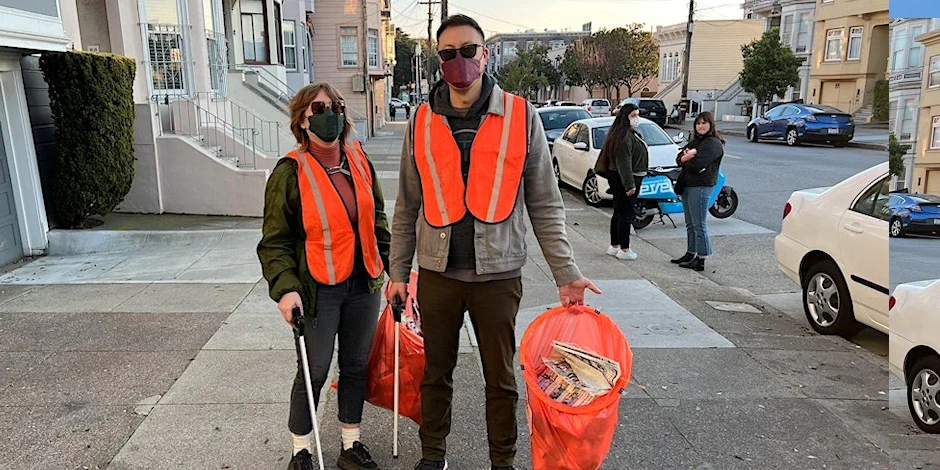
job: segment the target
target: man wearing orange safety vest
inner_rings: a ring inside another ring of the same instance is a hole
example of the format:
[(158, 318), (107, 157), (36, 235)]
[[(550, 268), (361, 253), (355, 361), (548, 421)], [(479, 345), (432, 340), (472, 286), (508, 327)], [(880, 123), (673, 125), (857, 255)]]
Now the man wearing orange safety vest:
[(437, 31), (439, 61), (444, 77), (429, 93), (429, 102), (419, 107), (410, 123), (403, 145), (398, 194), (392, 227), (389, 300), (406, 298), (406, 285), (416, 251), (419, 266), (418, 295), (425, 345), (426, 367), (421, 389), (422, 421), (420, 432), (423, 457), (415, 468), (419, 470), (447, 470), (445, 440), (451, 429), (452, 376), (456, 363), (464, 311), (468, 311), (477, 336), (486, 385), (486, 412), (491, 464), (494, 470), (513, 469), (517, 438), (516, 409), (518, 395), (513, 365), (516, 348), (515, 321), (522, 293), (521, 270), (526, 260), (524, 211), (528, 212), (534, 230), (558, 287), (561, 302), (566, 305), (582, 304), (586, 287), (599, 294), (597, 287), (581, 275), (566, 234), (564, 206), (552, 168), (543, 127), (534, 107), (522, 98), (502, 91), (491, 76), (482, 74), (489, 56), (482, 30), (475, 20), (461, 14), (448, 17)]

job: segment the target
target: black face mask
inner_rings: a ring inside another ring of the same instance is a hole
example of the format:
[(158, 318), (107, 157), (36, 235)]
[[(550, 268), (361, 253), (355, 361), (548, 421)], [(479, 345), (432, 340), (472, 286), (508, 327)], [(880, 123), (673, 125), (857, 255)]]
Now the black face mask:
[(320, 114), (312, 115), (308, 117), (309, 131), (315, 134), (318, 138), (327, 143), (335, 141), (342, 133), (345, 128), (345, 114), (335, 114), (331, 109), (326, 109)]

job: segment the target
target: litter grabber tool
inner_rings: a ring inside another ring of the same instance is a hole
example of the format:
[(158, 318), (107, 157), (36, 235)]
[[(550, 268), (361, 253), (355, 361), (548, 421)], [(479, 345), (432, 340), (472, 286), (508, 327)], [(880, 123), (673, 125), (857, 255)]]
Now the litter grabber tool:
[(307, 399), (310, 412), (313, 431), (315, 440), (317, 457), (320, 470), (324, 470), (320, 438), (312, 385), (309, 368), (309, 364), (305, 341), (305, 326), (304, 317), (299, 307), (295, 307), (292, 311), (292, 319), (294, 326), (293, 330), (295, 338), (299, 340), (299, 347), (301, 355)]
[(394, 357), (393, 402), (393, 431), (394, 435), (393, 446), (393, 458), (398, 459), (399, 429), (399, 404), (400, 382), (400, 329), (402, 318), (402, 311), (404, 307), (402, 300), (396, 296), (393, 303), (392, 310), (395, 324)]

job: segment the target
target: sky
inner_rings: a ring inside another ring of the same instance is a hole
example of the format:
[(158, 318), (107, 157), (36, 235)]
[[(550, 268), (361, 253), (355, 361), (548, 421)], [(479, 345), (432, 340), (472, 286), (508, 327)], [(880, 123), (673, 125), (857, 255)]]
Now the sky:
[(891, 18), (933, 18), (940, 17), (940, 2), (933, 0), (890, 0), (889, 9)]
[[(489, 37), (497, 33), (507, 33), (532, 29), (539, 31), (546, 29), (580, 31), (584, 23), (592, 22), (592, 31), (610, 29), (632, 23), (644, 23), (647, 29), (685, 22), (688, 16), (688, 0), (449, 0), (448, 14), (464, 13), (475, 18)], [(428, 5), (420, 5), (418, 0), (392, 0), (392, 23), (412, 36), (427, 37)], [(743, 19), (742, 0), (696, 0), (696, 19)], [(440, 5), (434, 5), (434, 35), (440, 23)]]

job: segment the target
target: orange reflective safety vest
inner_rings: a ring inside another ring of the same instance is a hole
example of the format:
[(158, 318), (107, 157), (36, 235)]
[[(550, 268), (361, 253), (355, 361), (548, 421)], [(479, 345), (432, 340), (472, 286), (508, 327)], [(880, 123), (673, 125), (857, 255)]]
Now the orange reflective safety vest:
[(465, 185), (461, 170), (461, 153), (450, 129), (441, 115), (432, 112), (428, 103), (423, 104), (417, 111), (414, 128), (414, 155), (421, 182), (423, 194), (424, 217), (431, 226), (441, 228), (461, 221), (468, 210), (473, 217), (487, 223), (499, 223), (507, 219), (513, 212), (525, 165), (527, 150), (527, 106), (524, 98), (504, 92), (504, 112), (502, 116), (490, 113), (485, 116), (472, 143), (468, 177)]
[[(321, 284), (335, 285), (348, 279), (354, 268), (356, 244), (356, 235), (344, 203), (326, 171), (318, 161), (308, 152), (300, 153), (296, 149), (285, 156), (298, 162), (298, 182), (301, 200), (303, 225), (306, 233), (305, 247), (307, 264), (313, 278)], [(358, 232), (364, 263), (367, 271), (372, 278), (378, 278), (384, 267), (379, 252), (374, 230), (375, 216), (372, 173), (367, 159), (359, 143), (355, 142), (345, 148), (353, 184), (358, 212)]]

